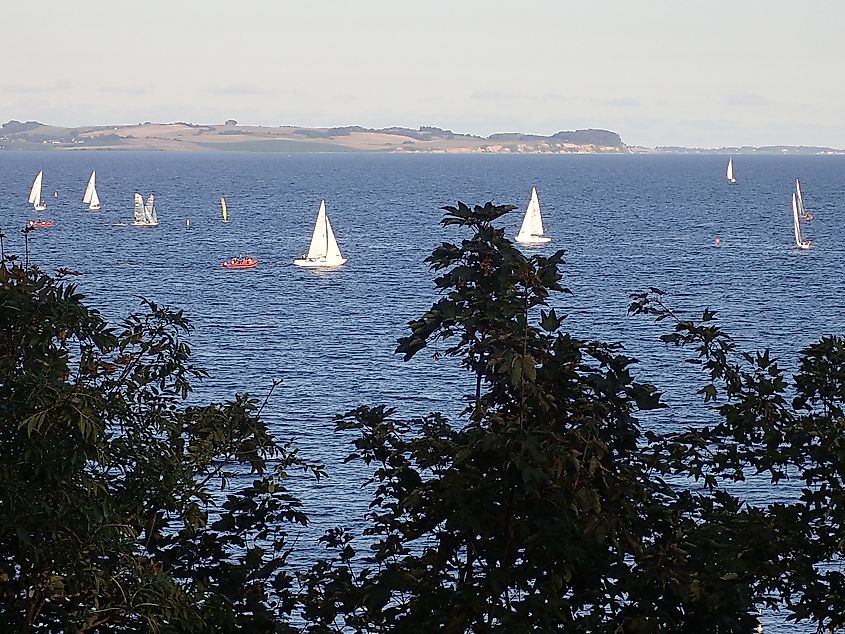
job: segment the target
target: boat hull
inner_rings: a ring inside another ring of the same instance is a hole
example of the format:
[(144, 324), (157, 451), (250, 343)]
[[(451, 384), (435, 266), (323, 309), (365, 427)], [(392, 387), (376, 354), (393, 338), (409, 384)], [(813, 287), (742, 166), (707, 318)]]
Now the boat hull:
[(294, 265), (306, 268), (335, 268), (344, 264), (347, 260), (346, 258), (342, 258), (334, 260), (301, 258), (294, 260)]
[(141, 222), (137, 222), (133, 221), (131, 226), (144, 227), (155, 227), (159, 225), (158, 221), (154, 223)]
[(255, 268), (259, 262), (255, 261), (254, 262), (243, 264), (245, 263), (235, 263), (227, 262), (220, 264), (224, 268), (230, 270)]
[(551, 242), (551, 237), (545, 236), (530, 236), (526, 238), (517, 236), (516, 241), (521, 244), (530, 245), (536, 245), (545, 244)]

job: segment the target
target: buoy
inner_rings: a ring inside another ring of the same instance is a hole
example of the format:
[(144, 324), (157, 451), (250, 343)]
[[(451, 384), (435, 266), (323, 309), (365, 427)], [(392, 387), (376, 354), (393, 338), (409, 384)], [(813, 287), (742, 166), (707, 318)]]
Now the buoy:
[(186, 228), (190, 228), (190, 219), (188, 218), (186, 218), (185, 223)]
[(718, 236), (714, 239), (714, 243), (718, 245), (721, 244), (721, 240)]

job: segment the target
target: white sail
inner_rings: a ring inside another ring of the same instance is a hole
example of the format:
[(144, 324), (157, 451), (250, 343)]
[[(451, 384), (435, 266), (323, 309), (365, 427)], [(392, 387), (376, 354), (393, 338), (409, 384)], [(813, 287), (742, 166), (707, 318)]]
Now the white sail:
[(540, 244), (549, 242), (552, 239), (545, 234), (538, 197), (535, 187), (532, 187), (531, 197), (520, 229), (516, 237), (516, 241), (525, 244)]
[(224, 223), (229, 222), (229, 217), (228, 213), (227, 204), (225, 198), (221, 196), (220, 201), (221, 208), (222, 212), (222, 220)]
[(37, 211), (44, 211), (47, 207), (41, 197), (42, 189), (43, 171), (39, 171), (33, 183), (29, 197), (28, 202), (33, 205), (34, 209)]
[(92, 171), (92, 173), (87, 184), (83, 197), (82, 202), (85, 204), (90, 204), (93, 191), (95, 187), (95, 171)]
[(158, 223), (155, 205), (155, 199), (153, 194), (150, 194), (147, 198), (146, 202), (144, 206), (144, 212), (146, 223), (150, 225), (157, 225)]
[(159, 224), (155, 208), (155, 200), (154, 195), (150, 194), (147, 198), (145, 203), (140, 193), (134, 193), (134, 202), (133, 225), (138, 226), (156, 226)]
[(326, 257), (327, 252), (327, 218), (325, 206), (325, 201), (321, 199), (321, 202), (311, 241), (306, 259), (313, 260)]
[(328, 217), (325, 220), (327, 237), (326, 258), (327, 262), (331, 262), (342, 263), (346, 261), (342, 256)]
[(95, 183), (96, 177), (95, 171), (93, 171), (89, 179), (83, 198), (83, 203), (88, 204), (89, 206), (89, 210), (98, 210), (100, 207), (100, 203), (98, 195), (97, 195)]
[(89, 210), (95, 211), (100, 209), (101, 205), (100, 204), (100, 200), (97, 193), (95, 187), (92, 191), (91, 198), (89, 206)]
[(134, 196), (133, 224), (144, 224), (145, 220), (143, 200), (141, 194), (136, 192)]
[(802, 219), (809, 219), (805, 207), (802, 193), (799, 180), (796, 178), (796, 199), (798, 210), (799, 217)]
[(347, 260), (342, 257), (340, 250), (326, 212), (325, 201), (321, 200), (320, 206), (308, 252), (305, 256), (294, 261), (295, 265), (307, 267), (331, 267), (343, 265)]
[(793, 191), (792, 198), (793, 222), (794, 234), (796, 246), (802, 249), (807, 249), (810, 245), (810, 241), (803, 240), (801, 232), (798, 206), (796, 194)]
[(727, 180), (731, 183), (735, 183), (736, 181), (734, 174), (733, 164), (732, 162), (732, 158), (729, 158), (726, 174)]

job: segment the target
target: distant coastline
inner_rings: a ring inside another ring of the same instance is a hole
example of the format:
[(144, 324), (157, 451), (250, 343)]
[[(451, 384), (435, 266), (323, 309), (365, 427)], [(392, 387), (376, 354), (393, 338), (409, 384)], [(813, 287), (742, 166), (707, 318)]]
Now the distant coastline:
[(659, 154), (682, 154), (686, 155), (697, 154), (714, 154), (747, 155), (761, 154), (766, 155), (845, 155), (845, 149), (838, 149), (829, 147), (815, 146), (772, 145), (768, 146), (729, 146), (717, 148), (707, 148), (672, 146), (660, 146), (655, 148), (629, 147), (630, 153)]
[(197, 152), (241, 151), (262, 152), (338, 152), (445, 153), (459, 154), (474, 153), (630, 153), (629, 149), (615, 132), (591, 129), (559, 132), (549, 136), (514, 133), (501, 133), (483, 137), (424, 126), (416, 130), (398, 127), (375, 129), (352, 126), (327, 128), (244, 126), (233, 120), (220, 124), (201, 125), (183, 122), (161, 124), (149, 122), (134, 125), (96, 126), (69, 128), (49, 125), (34, 121), (23, 122), (12, 120), (0, 126), (0, 150), (54, 150), (58, 151), (133, 150)]
[(601, 129), (585, 129), (558, 132), (548, 136), (519, 133), (498, 133), (485, 137), (426, 126), (415, 129), (396, 127), (376, 129), (353, 126), (318, 128), (291, 126), (248, 126), (231, 119), (221, 124), (165, 123), (148, 122), (129, 125), (101, 125), (69, 128), (30, 121), (12, 120), (0, 125), (0, 151), (50, 150), (59, 151), (132, 150), (182, 152), (213, 152), (230, 151), (295, 153), (308, 152), (370, 152), (416, 154), (660, 154), (773, 154), (842, 155), (845, 150), (826, 147), (777, 145), (758, 147), (693, 148), (666, 146), (651, 148), (625, 145), (618, 133)]

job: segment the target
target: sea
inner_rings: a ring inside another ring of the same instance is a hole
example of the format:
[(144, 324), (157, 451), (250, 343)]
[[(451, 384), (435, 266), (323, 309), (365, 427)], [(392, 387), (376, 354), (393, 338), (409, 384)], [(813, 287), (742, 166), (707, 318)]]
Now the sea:
[[(48, 271), (63, 267), (82, 273), (75, 281), (88, 302), (115, 324), (140, 306), (140, 297), (184, 311), (192, 323), (193, 359), (210, 373), (191, 398), (198, 401), (222, 401), (245, 391), (263, 400), (276, 380), (281, 381), (263, 412), (279, 441), (293, 439), (304, 459), (326, 465), (328, 478), (319, 482), (295, 473), (291, 484), (305, 502), (312, 525), (297, 538), (301, 553), (315, 557), (323, 552), (316, 539), (326, 528), (338, 525), (360, 530), (369, 500), (360, 464), (344, 464), (352, 437), (334, 432), (334, 417), (358, 406), (385, 404), (407, 419), (439, 410), (461, 425), (462, 396), (473, 391), (473, 382), (454, 359), (434, 357), (443, 345), (424, 350), (408, 363), (394, 352), (397, 341), (438, 297), (426, 258), (438, 244), (468, 237), (459, 229), (440, 226), (444, 205), (497, 203), (518, 207), (500, 221), (511, 238), (518, 229), (533, 186), (537, 188), (550, 244), (525, 249), (527, 253), (566, 252), (563, 283), (573, 294), (552, 297), (552, 305), (567, 316), (565, 329), (582, 338), (619, 342), (639, 361), (636, 378), (659, 387), (669, 408), (642, 420), (643, 427), (670, 430), (713, 420), (714, 412), (696, 393), (707, 381), (698, 369), (683, 361), (693, 354), (658, 341), (671, 325), (628, 315), (629, 294), (657, 286), (680, 317), (695, 318), (710, 308), (741, 350), (768, 350), (792, 374), (801, 349), (824, 336), (845, 331), (845, 158), (841, 156), (735, 155), (736, 185), (725, 182), (727, 155), (459, 155), (211, 153), (85, 152), (0, 152), (0, 218), (6, 254), (25, 252), (21, 227), (37, 217), (26, 201), (35, 175), (41, 170), (51, 228), (34, 230), (29, 237), (29, 261)], [(347, 265), (332, 271), (304, 270), (291, 263), (306, 251), (322, 198)], [(798, 177), (813, 221), (803, 226), (810, 250), (795, 249), (790, 198)], [(133, 193), (155, 194), (160, 227), (131, 227)], [(749, 501), (765, 504), (790, 493), (758, 479), (745, 487)], [(90, 171), (95, 170), (102, 211), (89, 213), (81, 201)], [(765, 632), (816, 631), (784, 624), (782, 614), (763, 614)], [(224, 270), (221, 262), (245, 254), (260, 262), (254, 270)], [(219, 197), (225, 196), (232, 221), (222, 224)]]

